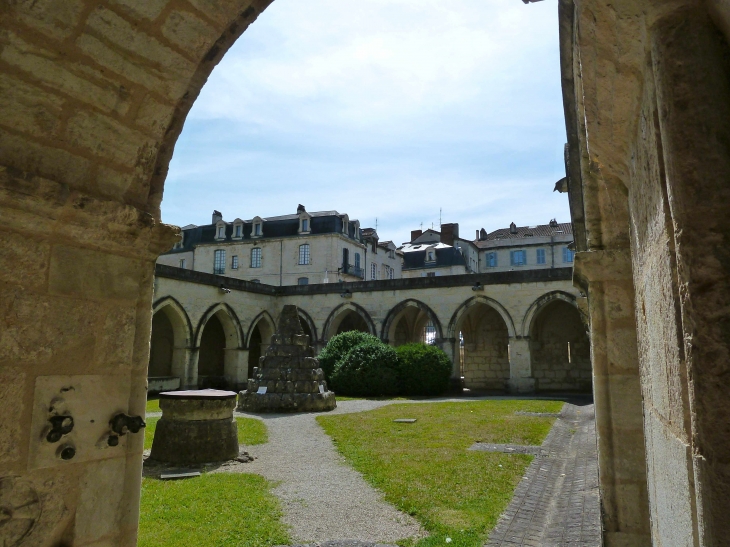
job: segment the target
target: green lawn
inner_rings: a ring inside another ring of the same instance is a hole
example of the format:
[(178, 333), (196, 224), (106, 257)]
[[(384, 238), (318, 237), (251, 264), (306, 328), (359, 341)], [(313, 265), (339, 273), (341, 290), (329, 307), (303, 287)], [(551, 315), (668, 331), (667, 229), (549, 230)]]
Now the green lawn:
[[(453, 541), (449, 547), (480, 547), (511, 499), (514, 489), (531, 461), (531, 456), (479, 452), (467, 450), (475, 441), (540, 445), (550, 429), (555, 419), (513, 415), (515, 411), (559, 412), (564, 403), (556, 401), (505, 400), (448, 403), (404, 404), (390, 405), (370, 412), (317, 417), (318, 421), (333, 439), (338, 449), (368, 481), (383, 492), (388, 501), (416, 518), (431, 535), (419, 542), (419, 547), (443, 546), (447, 537)], [(414, 424), (393, 423), (395, 418), (417, 418)]]
[(154, 412), (161, 412), (161, 410), (159, 404), (159, 399), (155, 398), (156, 399), (148, 399), (146, 406), (146, 411), (147, 413)]
[[(251, 418), (237, 417), (235, 419), (237, 424), (239, 444), (252, 445), (263, 444), (268, 441), (268, 433), (265, 425), (263, 421)], [(159, 419), (158, 417), (151, 417), (146, 419), (144, 450), (151, 449), (157, 423)]]
[(140, 547), (265, 547), (290, 544), (291, 540), (286, 527), (281, 522), (281, 511), (278, 501), (270, 491), (272, 484), (261, 476), (248, 474), (222, 473), (218, 474), (205, 474), (197, 478), (175, 481), (163, 481), (147, 478), (143, 479), (138, 543)]

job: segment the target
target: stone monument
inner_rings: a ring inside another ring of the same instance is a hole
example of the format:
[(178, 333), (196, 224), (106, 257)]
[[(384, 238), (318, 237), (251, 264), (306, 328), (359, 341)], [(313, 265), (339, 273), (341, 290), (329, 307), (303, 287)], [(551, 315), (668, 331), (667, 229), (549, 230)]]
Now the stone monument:
[(336, 407), (335, 393), (328, 391), (322, 370), (310, 344), (309, 336), (303, 333), (296, 305), (287, 305), (283, 308), (277, 331), (272, 337), (270, 345), (260, 359), (258, 367), (254, 368), (253, 378), (248, 380), (247, 389), (239, 393), (238, 402), (238, 410), (252, 412), (290, 412), (329, 411)]

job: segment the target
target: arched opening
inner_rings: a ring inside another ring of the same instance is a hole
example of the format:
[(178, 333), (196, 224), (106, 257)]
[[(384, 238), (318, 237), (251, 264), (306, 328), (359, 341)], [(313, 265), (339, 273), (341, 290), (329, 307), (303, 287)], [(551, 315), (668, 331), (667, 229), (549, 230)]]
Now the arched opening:
[(532, 361), (532, 373), (536, 381), (536, 389), (542, 391), (591, 391), (592, 381), (589, 340), (577, 309), (572, 305), (562, 300), (553, 300), (545, 305), (535, 315), (530, 330), (530, 345)]
[(479, 302), (466, 309), (456, 325), (455, 330), (458, 334), (460, 343), (460, 367), (464, 380), (464, 386), (469, 389), (484, 390), (505, 390), (510, 376), (509, 353), (509, 333), (507, 325), (498, 311), (487, 303)]
[(391, 345), (398, 346), (409, 343), (419, 343), (434, 344), (441, 335), (440, 326), (437, 319), (427, 306), (410, 301), (397, 312), (398, 307), (394, 308), (394, 313), (392, 319), (386, 319), (386, 326), (384, 334)]
[(247, 378), (253, 378), (254, 368), (258, 366), (260, 358), (263, 354), (270, 343), (271, 337), (274, 333), (274, 325), (265, 313), (255, 324), (249, 334), (248, 343), (248, 357)]
[(198, 351), (197, 384), (202, 388), (228, 389), (235, 388), (238, 353), (240, 342), (236, 325), (225, 309), (219, 309), (206, 320), (199, 337)]
[(158, 305), (153, 313), (150, 341), (150, 350), (148, 370), (148, 391), (155, 392), (173, 390), (187, 385), (186, 377), (190, 344), (190, 326), (186, 314), (176, 301), (170, 299)]
[(368, 333), (370, 332), (367, 322), (357, 313), (351, 310), (347, 310), (343, 315), (334, 333), (334, 335), (350, 331), (358, 331)]
[(212, 387), (216, 386), (220, 387), (225, 382), (224, 378), (225, 374), (225, 357), (226, 339), (225, 332), (220, 320), (215, 315), (206, 323), (201, 337), (198, 362), (198, 378), (200, 387)]
[(306, 319), (301, 316), (299, 318), (303, 333), (309, 337), (310, 345), (314, 345), (315, 341), (312, 334), (309, 324), (306, 320)]
[(157, 312), (153, 317), (152, 323), (149, 366), (148, 369), (148, 377), (167, 377), (172, 376), (172, 366), (174, 346), (174, 333), (172, 325), (166, 313), (162, 312)]
[(332, 311), (325, 323), (323, 331), (325, 342), (340, 333), (350, 331), (357, 331), (375, 334), (373, 323), (367, 312), (361, 307), (356, 304), (348, 303), (339, 306)]

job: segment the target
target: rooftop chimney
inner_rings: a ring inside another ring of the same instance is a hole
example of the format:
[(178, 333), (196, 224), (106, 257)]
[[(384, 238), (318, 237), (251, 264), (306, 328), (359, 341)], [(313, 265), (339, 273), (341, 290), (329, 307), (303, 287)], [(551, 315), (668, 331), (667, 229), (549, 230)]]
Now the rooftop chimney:
[(212, 216), (212, 224), (214, 224), (223, 219), (222, 214), (222, 213), (216, 210), (214, 210)]
[(517, 234), (518, 232), (516, 225), (513, 221), (510, 225), (510, 233), (513, 234)]
[(449, 223), (441, 225), (441, 243), (452, 246), (454, 246), (455, 239), (459, 237), (459, 227), (458, 223)]
[(301, 204), (299, 204), (297, 208), (297, 214), (299, 214), (306, 211), (305, 206)]
[(549, 226), (553, 228), (558, 227), (558, 223), (557, 223), (556, 219), (551, 219), (549, 223)]
[(485, 229), (483, 228), (482, 228), (479, 233), (479, 239), (482, 240), (486, 240), (487, 238), (487, 233)]
[(419, 229), (420, 230), (412, 230), (411, 233), (411, 242), (415, 241), (417, 238), (421, 236), (423, 232)]

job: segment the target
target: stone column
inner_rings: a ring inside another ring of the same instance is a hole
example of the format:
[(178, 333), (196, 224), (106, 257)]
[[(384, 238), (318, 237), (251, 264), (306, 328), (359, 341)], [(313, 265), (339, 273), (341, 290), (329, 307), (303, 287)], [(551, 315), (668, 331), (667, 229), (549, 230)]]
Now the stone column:
[(529, 338), (521, 337), (514, 337), (509, 339), (509, 350), (510, 378), (508, 382), (508, 388), (511, 393), (531, 393), (535, 391), (535, 380), (532, 376), (530, 347)]
[(630, 255), (624, 251), (591, 251), (577, 253), (575, 257), (575, 280), (588, 295), (588, 309), (591, 326), (591, 350), (602, 511), (605, 546), (637, 547), (651, 545), (649, 522), (646, 465), (643, 423), (643, 414), (637, 345), (634, 291)]
[(196, 389), (198, 385), (198, 364), (200, 348), (190, 348), (190, 356), (185, 376), (180, 385), (185, 389)]

